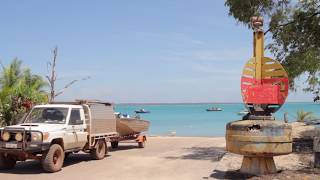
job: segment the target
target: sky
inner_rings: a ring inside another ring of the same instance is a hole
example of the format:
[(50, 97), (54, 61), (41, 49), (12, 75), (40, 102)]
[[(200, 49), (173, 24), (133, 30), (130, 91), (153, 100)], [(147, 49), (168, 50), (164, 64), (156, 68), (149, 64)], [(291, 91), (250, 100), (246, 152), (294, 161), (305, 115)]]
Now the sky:
[[(16, 57), (22, 60), (25, 67), (31, 68), (34, 73), (44, 76), (48, 75), (47, 62), (51, 61), (53, 47), (58, 46), (57, 85), (59, 89), (72, 80), (91, 76), (89, 80), (77, 82), (57, 99), (61, 100), (88, 99), (98, 99), (118, 103), (170, 103), (201, 102), (242, 102), (240, 91), (240, 78), (243, 66), (252, 55), (252, 31), (245, 26), (238, 23), (229, 15), (223, 0), (163, 0), (159, 1), (141, 0), (132, 1), (128, 0), (99, 1), (63, 0), (22, 0), (10, 1), (0, 1), (0, 59), (3, 64), (8, 64)], [(312, 101), (312, 95), (299, 91), (290, 93), (288, 101)]]

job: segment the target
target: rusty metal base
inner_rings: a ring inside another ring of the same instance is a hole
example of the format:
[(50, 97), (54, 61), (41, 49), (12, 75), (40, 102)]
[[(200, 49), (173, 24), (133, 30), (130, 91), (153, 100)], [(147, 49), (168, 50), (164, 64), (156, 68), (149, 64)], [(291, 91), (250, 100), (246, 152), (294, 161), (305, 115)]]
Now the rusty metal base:
[(242, 173), (250, 174), (254, 175), (271, 174), (277, 173), (277, 171), (273, 157), (252, 157), (244, 156), (242, 164), (240, 171)]

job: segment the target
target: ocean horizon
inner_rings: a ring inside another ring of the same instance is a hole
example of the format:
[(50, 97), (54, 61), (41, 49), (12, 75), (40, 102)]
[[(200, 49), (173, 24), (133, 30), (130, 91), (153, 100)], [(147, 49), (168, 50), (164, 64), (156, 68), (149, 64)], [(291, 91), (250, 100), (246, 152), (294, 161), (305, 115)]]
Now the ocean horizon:
[[(189, 104), (243, 104), (243, 102), (130, 102), (114, 103), (113, 101), (113, 104), (118, 105), (172, 105)], [(313, 102), (303, 101), (290, 101), (288, 102), (285, 103), (311, 103)]]
[[(216, 137), (225, 135), (225, 128), (227, 123), (232, 121), (239, 120), (243, 117), (237, 114), (245, 108), (243, 103), (233, 103), (227, 102), (229, 103), (123, 103), (115, 104), (115, 111), (134, 116), (134, 110), (145, 109), (151, 112), (144, 114), (139, 114), (141, 118), (150, 121), (150, 128), (148, 134), (152, 136), (165, 136), (173, 133), (177, 136), (183, 136)], [(320, 118), (320, 104), (305, 102), (286, 102), (274, 115), (277, 120), (284, 120), (284, 114), (287, 113), (288, 120), (291, 122), (296, 121), (296, 111), (301, 110), (313, 112), (314, 118)], [(223, 109), (223, 111), (219, 111), (207, 112), (206, 109), (212, 107), (219, 107)]]

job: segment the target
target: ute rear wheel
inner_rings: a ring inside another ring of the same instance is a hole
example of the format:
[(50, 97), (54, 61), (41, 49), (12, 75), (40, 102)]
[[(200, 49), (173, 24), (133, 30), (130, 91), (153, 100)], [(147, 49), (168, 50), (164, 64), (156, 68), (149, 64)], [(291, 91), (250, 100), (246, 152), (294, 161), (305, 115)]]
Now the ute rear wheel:
[(141, 142), (138, 142), (138, 147), (140, 148), (144, 148), (145, 146), (145, 141)]
[(42, 155), (42, 166), (45, 171), (50, 172), (55, 172), (60, 171), (63, 165), (65, 155), (63, 150), (61, 146), (57, 144), (54, 144), (50, 146), (49, 150)]
[(9, 155), (6, 155), (2, 153), (0, 153), (0, 168), (1, 170), (8, 169), (12, 169), (14, 168), (16, 164), (16, 160), (13, 156)]
[(118, 141), (113, 141), (115, 142), (111, 142), (111, 146), (113, 149), (118, 148)]
[(92, 149), (90, 153), (92, 158), (96, 160), (100, 160), (104, 158), (107, 152), (107, 149), (105, 141), (101, 139), (102, 140), (98, 140), (93, 150)]

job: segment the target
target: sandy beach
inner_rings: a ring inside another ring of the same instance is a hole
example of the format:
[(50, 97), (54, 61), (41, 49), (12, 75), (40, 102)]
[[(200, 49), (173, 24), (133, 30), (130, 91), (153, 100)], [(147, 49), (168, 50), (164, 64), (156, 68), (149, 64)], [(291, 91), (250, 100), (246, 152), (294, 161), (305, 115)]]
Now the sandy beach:
[[(174, 179), (184, 179), (188, 180), (207, 179), (222, 179), (237, 178), (241, 177), (237, 171), (241, 165), (242, 157), (237, 155), (225, 152), (225, 139), (222, 137), (211, 138), (201, 137), (148, 137), (147, 146), (143, 149), (139, 149), (136, 144), (120, 144), (118, 150), (110, 150), (107, 157), (103, 160), (97, 161), (91, 160), (89, 154), (76, 154), (72, 155), (66, 160), (62, 171), (52, 174), (44, 172), (41, 168), (39, 162), (33, 161), (18, 163), (17, 167), (13, 170), (7, 171), (0, 171), (0, 179), (21, 180), (43, 180), (60, 179), (58, 180), (71, 179), (90, 179), (94, 180), (105, 179), (117, 179), (115, 180), (128, 179), (157, 179), (161, 180)], [(275, 176), (296, 177), (291, 175), (296, 171), (309, 176), (307, 172), (300, 171), (309, 165), (308, 163), (312, 155), (305, 155), (291, 154), (286, 156), (277, 157), (276, 162), (278, 169), (284, 171)], [(254, 179), (266, 178), (264, 177), (251, 177)], [(310, 175), (311, 179), (318, 175)]]

